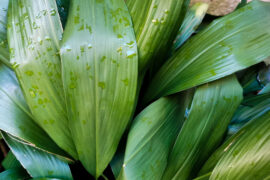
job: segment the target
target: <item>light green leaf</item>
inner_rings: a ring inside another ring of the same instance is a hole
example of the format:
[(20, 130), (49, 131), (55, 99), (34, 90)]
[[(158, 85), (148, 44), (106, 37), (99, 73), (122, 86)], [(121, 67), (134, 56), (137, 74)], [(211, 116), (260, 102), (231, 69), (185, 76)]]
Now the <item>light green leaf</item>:
[(270, 144), (270, 113), (268, 112), (261, 116), (252, 120), (248, 125), (243, 128), (235, 135), (230, 138), (226, 144), (227, 146), (222, 145), (223, 154), (212, 172), (210, 180), (221, 179), (228, 179), (241, 180), (243, 179), (248, 180), (261, 179), (265, 179), (269, 178), (270, 166), (270, 150), (269, 152)]
[(201, 23), (206, 13), (208, 8), (208, 4), (206, 3), (200, 3), (200, 2), (195, 4), (188, 10), (183, 22), (178, 32), (178, 34), (175, 40), (171, 52), (172, 50), (172, 53), (178, 49), (195, 31), (197, 28)]
[(231, 14), (230, 14), (215, 21), (207, 28), (202, 31), (184, 45), (158, 72), (149, 86), (147, 92), (144, 97), (144, 101), (148, 102), (154, 99), (171, 94), (205, 83), (221, 78), (260, 62), (270, 56), (270, 3), (255, 1)]
[(24, 180), (29, 178), (29, 176), (23, 168), (16, 168), (12, 169), (9, 169), (0, 173), (0, 180)]
[(18, 83), (15, 75), (13, 71), (12, 71), (4, 65), (0, 63), (0, 125), (0, 129), (12, 135), (25, 141), (30, 145), (35, 146), (35, 147), (51, 153), (60, 155), (68, 158), (67, 154), (62, 151), (51, 139), (33, 120), (32, 115), (29, 110), (28, 106), (26, 104), (21, 91), (20, 87)]
[(242, 88), (235, 77), (236, 76), (229, 76), (229, 77), (201, 86), (196, 90), (188, 117), (183, 126), (177, 138), (169, 157), (168, 164), (163, 177), (164, 180), (170, 179), (175, 180), (181, 179), (182, 180), (192, 178), (198, 172), (199, 168), (220, 143), (227, 129), (227, 127), (235, 111), (242, 100)]
[(72, 179), (72, 177), (68, 164), (65, 163), (57, 158), (56, 156), (52, 155), (28, 145), (14, 137), (2, 131), (2, 135), (11, 150), (22, 165), (29, 173), (32, 177), (51, 177), (67, 179)]
[(137, 85), (137, 64), (138, 62), (136, 40), (132, 27), (131, 19), (124, 1), (120, 0), (108, 1), (110, 0), (71, 0), (70, 11), (61, 46), (61, 55), (62, 61), (63, 79), (68, 110), (68, 114), (70, 119), (69, 123), (80, 161), (89, 172), (96, 177), (100, 176), (111, 160), (116, 150), (121, 137), (131, 117), (134, 104)]
[(122, 170), (118, 179), (123, 180), (155, 179), (156, 180), (161, 179), (163, 172), (166, 168), (166, 164), (170, 149), (173, 144), (184, 121), (185, 111), (191, 101), (193, 96), (192, 92), (187, 92), (170, 97), (165, 97), (156, 101), (144, 109), (135, 119), (129, 133)]
[(9, 62), (9, 56), (7, 40), (7, 32), (6, 28), (7, 20), (7, 12), (9, 1), (10, 0), (1, 0), (0, 7), (0, 61), (1, 61), (10, 67), (11, 67), (10, 63)]
[(175, 37), (185, 15), (187, 6), (189, 4), (189, 0), (127, 0), (127, 5), (132, 18), (138, 46), (139, 58), (139, 68), (140, 76), (144, 76), (143, 75), (145, 71), (151, 63), (151, 61), (155, 60), (154, 56), (165, 54), (169, 49)]
[(4, 159), (1, 164), (2, 164), (2, 166), (6, 169), (18, 168), (22, 166), (21, 165), (14, 155), (10, 150), (7, 155)]
[(41, 126), (58, 145), (76, 159), (77, 155), (74, 144), (73, 144), (68, 124), (63, 89), (61, 74), (61, 65), (58, 52), (59, 50), (59, 42), (63, 32), (55, 0), (10, 0), (8, 24), (8, 38), (10, 49), (11, 64), (12, 63), (21, 86), (26, 100), (37, 124)]

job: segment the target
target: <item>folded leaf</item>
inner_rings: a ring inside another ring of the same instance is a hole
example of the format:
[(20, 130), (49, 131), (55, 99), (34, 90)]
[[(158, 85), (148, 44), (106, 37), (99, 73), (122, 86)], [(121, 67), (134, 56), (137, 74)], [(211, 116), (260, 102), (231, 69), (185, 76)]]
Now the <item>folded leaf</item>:
[(153, 57), (162, 52), (167, 52), (169, 48), (177, 34), (177, 32), (185, 15), (189, 0), (131, 0), (127, 0), (126, 2), (130, 12), (133, 22), (138, 46), (139, 58), (139, 71), (141, 76), (148, 67), (151, 62), (155, 60)]
[(161, 98), (144, 109), (135, 119), (129, 133), (122, 170), (118, 179), (123, 180), (155, 179), (156, 180), (161, 179), (163, 172), (166, 168), (166, 164), (170, 149), (173, 144), (184, 121), (185, 111), (192, 99), (193, 93), (190, 92), (181, 94), (170, 97)]
[(137, 64), (138, 62), (136, 40), (132, 27), (131, 19), (124, 1), (120, 0), (109, 1), (91, 0), (87, 1), (83, 0), (72, 0), (69, 15), (62, 42), (61, 51), (63, 78), (69, 118), (69, 123), (80, 161), (92, 175), (98, 177), (108, 165), (114, 154), (121, 137), (131, 117), (134, 103), (137, 84)]
[(45, 131), (40, 128), (33, 120), (33, 118), (25, 101), (22, 94), (21, 89), (18, 83), (15, 75), (13, 71), (12, 71), (4, 65), (0, 63), (0, 129), (26, 142), (30, 145), (43, 150), (51, 153), (60, 155), (64, 157), (69, 158), (65, 152), (59, 148), (51, 138), (47, 135)]
[(145, 102), (149, 102), (154, 99), (171, 94), (205, 83), (221, 78), (260, 62), (270, 56), (270, 3), (255, 1), (229, 15), (216, 20), (207, 28), (202, 31), (189, 41), (166, 63), (163, 66), (156, 75), (150, 84), (144, 99)]
[(206, 3), (200, 3), (200, 2), (195, 4), (188, 10), (183, 22), (178, 32), (178, 34), (175, 40), (172, 48), (172, 52), (176, 51), (195, 31), (197, 28), (201, 23), (205, 15), (208, 8), (208, 4)]
[(57, 158), (56, 156), (52, 155), (28, 145), (23, 142), (22, 142), (8, 134), (4, 132), (1, 133), (3, 137), (7, 143), (11, 150), (22, 165), (32, 177), (51, 177), (67, 179), (72, 179), (72, 177), (68, 164), (65, 163)]
[(210, 180), (219, 179), (229, 179), (240, 180), (244, 179), (248, 180), (261, 179), (269, 179), (270, 165), (270, 150), (269, 152), (270, 144), (270, 113), (268, 112), (258, 118), (256, 118), (253, 120), (246, 126), (242, 129), (234, 136), (229, 140), (230, 144), (226, 143), (228, 146), (223, 150), (223, 154), (221, 158), (218, 162), (211, 174)]
[(229, 76), (229, 77), (201, 86), (196, 90), (188, 117), (183, 126), (175, 142), (172, 150), (169, 156), (168, 164), (163, 177), (164, 180), (171, 179), (176, 180), (180, 179), (183, 180), (192, 178), (199, 169), (198, 169), (215, 149), (221, 141), (227, 129), (227, 127), (235, 111), (242, 99), (242, 89), (235, 76)]
[(10, 57), (24, 94), (27, 103), (34, 117), (34, 119), (50, 136), (59, 146), (75, 158), (77, 157), (76, 151), (71, 137), (67, 119), (61, 74), (61, 66), (58, 52), (59, 48), (59, 42), (63, 32), (55, 0), (10, 0), (8, 24), (8, 37), (10, 49)]

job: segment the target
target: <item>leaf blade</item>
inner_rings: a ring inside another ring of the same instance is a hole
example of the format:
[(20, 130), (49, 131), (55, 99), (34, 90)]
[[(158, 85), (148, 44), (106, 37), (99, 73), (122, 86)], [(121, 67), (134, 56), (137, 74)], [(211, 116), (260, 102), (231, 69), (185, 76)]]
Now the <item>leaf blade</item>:
[(148, 102), (159, 97), (175, 93), (189, 88), (221, 78), (260, 62), (267, 58), (270, 54), (269, 48), (270, 44), (270, 32), (269, 28), (270, 22), (270, 3), (255, 1), (227, 16), (223, 17), (218, 20), (213, 22), (210, 26), (189, 41), (166, 63), (163, 66), (151, 82), (145, 95), (144, 101)]
[(120, 0), (113, 1), (98, 1), (92, 0), (88, 1), (78, 0), (71, 1), (70, 12), (61, 47), (61, 54), (64, 86), (69, 116), (70, 119), (69, 124), (79, 157), (83, 164), (90, 173), (96, 177), (100, 176), (113, 156), (122, 135), (131, 117), (134, 103), (137, 85), (137, 49), (135, 37), (132, 27), (131, 19), (124, 1)]

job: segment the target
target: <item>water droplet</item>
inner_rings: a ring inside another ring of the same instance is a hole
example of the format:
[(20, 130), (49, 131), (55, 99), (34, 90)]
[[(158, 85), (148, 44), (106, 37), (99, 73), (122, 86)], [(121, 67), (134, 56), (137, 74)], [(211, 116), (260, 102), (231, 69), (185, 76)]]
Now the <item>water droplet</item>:
[(98, 82), (98, 85), (101, 89), (105, 89), (105, 82)]
[(89, 43), (87, 46), (89, 50), (90, 49), (92, 48), (92, 44)]
[(118, 53), (122, 54), (122, 52), (123, 48), (121, 47), (120, 46), (117, 50)]
[(128, 78), (127, 78), (123, 80), (120, 80), (125, 84), (123, 85), (128, 86), (129, 82)]
[(80, 46), (80, 50), (82, 54), (83, 53), (85, 52), (84, 46)]
[(166, 8), (164, 11), (165, 14), (168, 14), (169, 12), (168, 8), (167, 10)]
[(152, 22), (154, 25), (158, 25), (159, 24), (159, 20), (157, 19), (153, 19)]
[(103, 56), (100, 61), (103, 62), (105, 61), (106, 57), (107, 56)]
[(69, 88), (71, 89), (75, 89), (76, 88), (76, 84), (74, 83), (70, 83)]
[(35, 73), (32, 71), (26, 71), (25, 74), (29, 76), (31, 76)]
[(117, 38), (122, 39), (123, 37), (120, 33), (119, 35), (118, 33)]
[(43, 104), (43, 101), (40, 97), (38, 100), (38, 104)]
[(136, 56), (136, 52), (132, 50), (128, 50), (130, 51), (127, 51), (126, 56), (127, 58), (131, 58), (135, 56)]
[(50, 11), (50, 15), (53, 16), (57, 15), (56, 14), (56, 10), (55, 9), (51, 9)]
[(32, 98), (35, 98), (36, 96), (35, 92), (33, 90), (29, 90), (29, 93)]

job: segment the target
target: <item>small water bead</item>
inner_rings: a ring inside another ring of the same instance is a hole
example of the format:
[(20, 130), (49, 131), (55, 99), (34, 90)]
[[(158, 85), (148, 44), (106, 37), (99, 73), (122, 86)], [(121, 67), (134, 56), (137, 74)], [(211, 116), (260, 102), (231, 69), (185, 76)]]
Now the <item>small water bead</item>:
[(29, 93), (32, 98), (35, 98), (36, 96), (35, 92), (33, 90), (29, 90)]
[(57, 15), (56, 14), (56, 10), (55, 9), (51, 9), (50, 11), (50, 15), (53, 16)]
[(131, 58), (135, 56), (136, 56), (136, 52), (132, 50), (128, 50), (130, 51), (127, 51), (126, 56), (127, 58)]
[(154, 25), (158, 25), (159, 24), (159, 20), (157, 19), (153, 19), (152, 22)]
[(98, 85), (102, 90), (105, 89), (105, 82), (98, 82)]
[(32, 71), (26, 71), (25, 74), (29, 76), (33, 76), (34, 74), (34, 72)]
[(117, 50), (118, 53), (122, 54), (122, 52), (123, 48), (121, 47), (120, 46)]
[(91, 49), (92, 48), (92, 44), (89, 43), (87, 46), (88, 49)]

